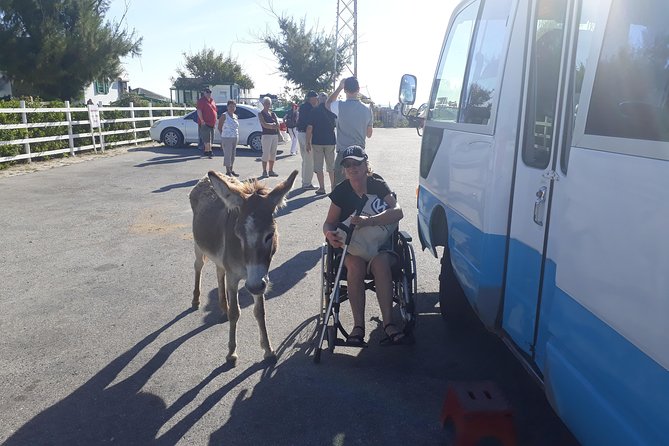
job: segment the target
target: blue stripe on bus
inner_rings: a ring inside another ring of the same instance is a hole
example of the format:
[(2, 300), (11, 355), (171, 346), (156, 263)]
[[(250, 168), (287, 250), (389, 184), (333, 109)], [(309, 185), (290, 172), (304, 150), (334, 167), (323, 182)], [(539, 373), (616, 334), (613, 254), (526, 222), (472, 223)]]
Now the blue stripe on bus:
[(546, 391), (553, 401), (556, 410), (580, 441), (585, 444), (630, 445), (665, 445), (669, 443), (669, 372), (563, 291), (555, 286), (556, 265), (551, 261), (547, 261), (543, 291), (536, 356), (536, 364), (544, 374)]
[[(630, 445), (669, 445), (669, 373), (639, 349), (555, 285), (555, 263), (547, 260), (545, 272), (535, 361), (544, 376), (546, 392), (556, 411), (583, 444)], [(482, 289), (489, 287), (500, 287), (503, 268), (505, 237), (483, 233), (456, 212), (446, 207), (446, 212), (449, 223), (453, 262), (469, 301), (480, 313)], [(425, 190), (421, 188), (419, 209), (427, 210), (431, 213), (435, 206), (445, 206)], [(517, 248), (525, 254), (535, 253), (525, 259), (529, 263), (540, 265), (540, 254), (519, 242)], [(429, 214), (419, 214), (419, 223), (429, 243)], [(523, 324), (524, 336), (530, 340), (533, 335), (533, 324)], [(532, 306), (530, 299), (522, 303), (528, 310)], [(505, 301), (505, 305), (520, 304)]]

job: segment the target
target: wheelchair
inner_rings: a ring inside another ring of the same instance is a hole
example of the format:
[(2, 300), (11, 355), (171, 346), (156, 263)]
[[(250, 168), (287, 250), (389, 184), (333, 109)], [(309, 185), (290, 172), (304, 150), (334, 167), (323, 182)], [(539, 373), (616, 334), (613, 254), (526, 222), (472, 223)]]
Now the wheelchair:
[[(319, 363), (324, 342), (327, 341), (329, 351), (333, 353), (336, 346), (350, 346), (346, 342), (349, 334), (342, 326), (339, 315), (340, 305), (348, 299), (346, 280), (346, 269), (342, 261), (343, 249), (331, 247), (326, 241), (321, 248), (320, 307), (317, 330), (318, 338), (314, 358), (314, 363)], [(391, 269), (393, 283), (392, 287), (394, 306), (399, 308), (405, 336), (413, 336), (413, 332), (416, 322), (416, 310), (414, 301), (417, 289), (416, 259), (411, 237), (407, 232), (396, 229), (391, 237), (392, 250), (396, 255), (396, 259)], [(374, 277), (368, 274), (365, 280), (365, 290), (375, 291)], [(339, 332), (343, 335), (343, 339), (338, 337)]]

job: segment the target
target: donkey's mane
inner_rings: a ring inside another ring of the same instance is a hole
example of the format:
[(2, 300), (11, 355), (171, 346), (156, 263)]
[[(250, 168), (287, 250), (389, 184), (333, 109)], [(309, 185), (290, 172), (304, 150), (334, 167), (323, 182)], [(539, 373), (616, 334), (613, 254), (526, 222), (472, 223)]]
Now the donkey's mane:
[(270, 192), (270, 188), (264, 184), (255, 179), (250, 179), (242, 182), (237, 180), (237, 187), (242, 193), (250, 195), (257, 194), (261, 196), (266, 196)]

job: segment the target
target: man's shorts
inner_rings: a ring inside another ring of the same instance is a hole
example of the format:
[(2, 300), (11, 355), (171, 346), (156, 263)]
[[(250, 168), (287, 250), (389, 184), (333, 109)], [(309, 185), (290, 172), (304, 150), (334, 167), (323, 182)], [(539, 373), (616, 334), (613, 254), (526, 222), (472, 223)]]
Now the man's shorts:
[(199, 136), (205, 144), (213, 144), (214, 132), (214, 127), (210, 127), (205, 124), (203, 124), (199, 126)]
[(329, 172), (334, 172), (335, 145), (324, 145), (312, 144), (312, 148), (314, 163), (314, 172), (323, 172), (323, 165), (325, 161), (326, 171)]

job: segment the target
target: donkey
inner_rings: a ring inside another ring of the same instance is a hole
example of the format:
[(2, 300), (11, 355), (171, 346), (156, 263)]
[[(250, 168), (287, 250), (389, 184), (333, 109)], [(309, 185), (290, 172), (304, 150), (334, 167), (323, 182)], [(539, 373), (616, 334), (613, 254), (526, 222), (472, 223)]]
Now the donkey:
[(276, 359), (267, 334), (265, 319), (264, 294), (268, 286), (268, 271), (271, 260), (277, 249), (278, 243), (277, 226), (273, 216), (274, 211), (285, 204), (285, 196), (291, 189), (298, 172), (296, 169), (281, 183), (271, 190), (256, 180), (242, 182), (213, 171), (199, 181), (189, 194), (193, 215), (193, 233), (195, 256), (195, 284), (192, 303), (193, 308), (199, 308), (201, 270), (207, 257), (215, 263), (217, 270), (219, 302), (222, 311), (228, 316), (230, 327), (227, 361), (235, 366), (237, 360), (236, 345), (236, 328), (240, 313), (238, 298), (239, 282), (245, 278), (245, 286), (254, 298), (254, 315), (260, 328), (260, 343), (265, 352), (264, 359)]

